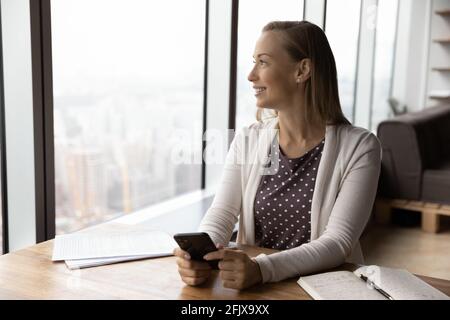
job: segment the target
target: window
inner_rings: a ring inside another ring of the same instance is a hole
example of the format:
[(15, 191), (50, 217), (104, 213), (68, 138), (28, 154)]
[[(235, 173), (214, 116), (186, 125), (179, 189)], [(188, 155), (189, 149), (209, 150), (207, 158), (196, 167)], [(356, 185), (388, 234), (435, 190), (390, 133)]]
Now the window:
[(376, 37), (375, 62), (373, 78), (373, 91), (371, 111), (371, 125), (370, 129), (375, 130), (381, 121), (389, 117), (390, 113), (389, 98), (391, 97), (392, 79), (394, 52), (396, 32), (398, 1), (386, 0), (378, 0)]
[(237, 71), (236, 112), (236, 129), (247, 126), (256, 121), (256, 101), (254, 95), (254, 91), (251, 84), (247, 79), (253, 65), (253, 56), (255, 44), (260, 34), (263, 27), (269, 22), (275, 20), (293, 20), (297, 21), (302, 20), (303, 14), (303, 1), (297, 0), (286, 0), (282, 2), (278, 2), (269, 0), (247, 0), (239, 2), (238, 45)]
[(347, 118), (351, 121), (354, 117), (353, 112), (355, 88), (359, 27), (361, 0), (328, 0), (326, 11), (326, 23), (325, 28), (328, 39), (335, 58), (338, 76), (338, 80), (339, 92), (342, 110)]
[(205, 1), (199, 0), (188, 1), (176, 0), (153, 2), (145, 0), (120, 1), (116, 0), (67, 0), (52, 2), (52, 39), (53, 61), (56, 230), (57, 234), (69, 232), (116, 217), (201, 187), (201, 165), (205, 22)]

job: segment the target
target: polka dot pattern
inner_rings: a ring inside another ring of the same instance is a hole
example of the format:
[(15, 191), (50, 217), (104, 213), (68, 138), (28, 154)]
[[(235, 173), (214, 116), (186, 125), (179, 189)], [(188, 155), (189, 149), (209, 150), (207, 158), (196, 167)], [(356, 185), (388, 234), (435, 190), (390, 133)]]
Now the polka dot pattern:
[(255, 227), (255, 234), (256, 242), (259, 246), (281, 250), (293, 248), (310, 241), (311, 204), (313, 195), (316, 177), (325, 141), (324, 139), (300, 158), (287, 158), (279, 146), (276, 139), (273, 143), (275, 153), (279, 155), (279, 165), (277, 169), (268, 170), (262, 177), (256, 195), (254, 205)]

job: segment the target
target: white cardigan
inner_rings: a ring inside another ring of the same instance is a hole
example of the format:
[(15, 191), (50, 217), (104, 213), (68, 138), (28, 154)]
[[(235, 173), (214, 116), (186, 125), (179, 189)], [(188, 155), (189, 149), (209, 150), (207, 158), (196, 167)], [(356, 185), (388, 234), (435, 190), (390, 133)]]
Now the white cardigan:
[[(365, 129), (348, 125), (327, 125), (323, 152), (319, 166), (312, 200), (311, 217), (311, 241), (298, 247), (267, 255), (261, 254), (255, 258), (260, 267), (264, 282), (276, 282), (290, 277), (312, 273), (338, 266), (344, 262), (363, 263), (363, 257), (359, 243), (359, 239), (371, 214), (377, 187), (381, 164), (381, 148), (377, 137)], [(255, 245), (254, 216), (254, 200), (264, 169), (263, 165), (268, 163), (268, 151), (278, 131), (278, 116), (262, 122), (257, 122), (238, 131), (233, 140), (227, 155), (220, 183), (211, 206), (200, 224), (199, 231), (207, 232), (215, 243), (227, 244), (231, 237), (235, 224), (239, 221), (237, 242), (241, 244)]]

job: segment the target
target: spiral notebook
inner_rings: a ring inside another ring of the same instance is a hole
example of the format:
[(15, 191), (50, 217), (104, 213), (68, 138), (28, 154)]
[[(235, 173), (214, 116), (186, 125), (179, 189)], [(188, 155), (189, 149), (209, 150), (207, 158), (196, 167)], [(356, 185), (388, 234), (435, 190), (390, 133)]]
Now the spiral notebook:
[(386, 300), (390, 299), (395, 300), (450, 300), (448, 296), (423, 281), (406, 270), (383, 267), (373, 265), (359, 268), (353, 272), (349, 271), (336, 271), (301, 277), (299, 278), (298, 283), (313, 299), (320, 300)]

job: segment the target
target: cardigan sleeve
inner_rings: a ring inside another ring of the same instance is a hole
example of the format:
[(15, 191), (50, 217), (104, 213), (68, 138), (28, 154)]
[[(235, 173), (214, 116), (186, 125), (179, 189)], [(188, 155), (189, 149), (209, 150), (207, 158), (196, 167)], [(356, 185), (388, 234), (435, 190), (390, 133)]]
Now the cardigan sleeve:
[(199, 231), (208, 233), (215, 244), (219, 244), (227, 245), (230, 239), (241, 210), (242, 197), (241, 174), (241, 168), (243, 164), (242, 151), (243, 140), (245, 137), (244, 130), (240, 129), (236, 134), (231, 144), (226, 157), (221, 179), (214, 197), (212, 204), (203, 218), (198, 229)]
[(360, 144), (360, 152), (348, 173), (345, 177), (332, 209), (325, 231), (317, 239), (298, 247), (268, 255), (262, 254), (255, 258), (260, 267), (264, 282), (276, 282), (290, 277), (317, 272), (335, 267), (343, 263), (359, 239), (371, 214), (373, 204), (376, 194), (381, 165), (381, 149), (378, 139), (371, 133), (367, 140)]

